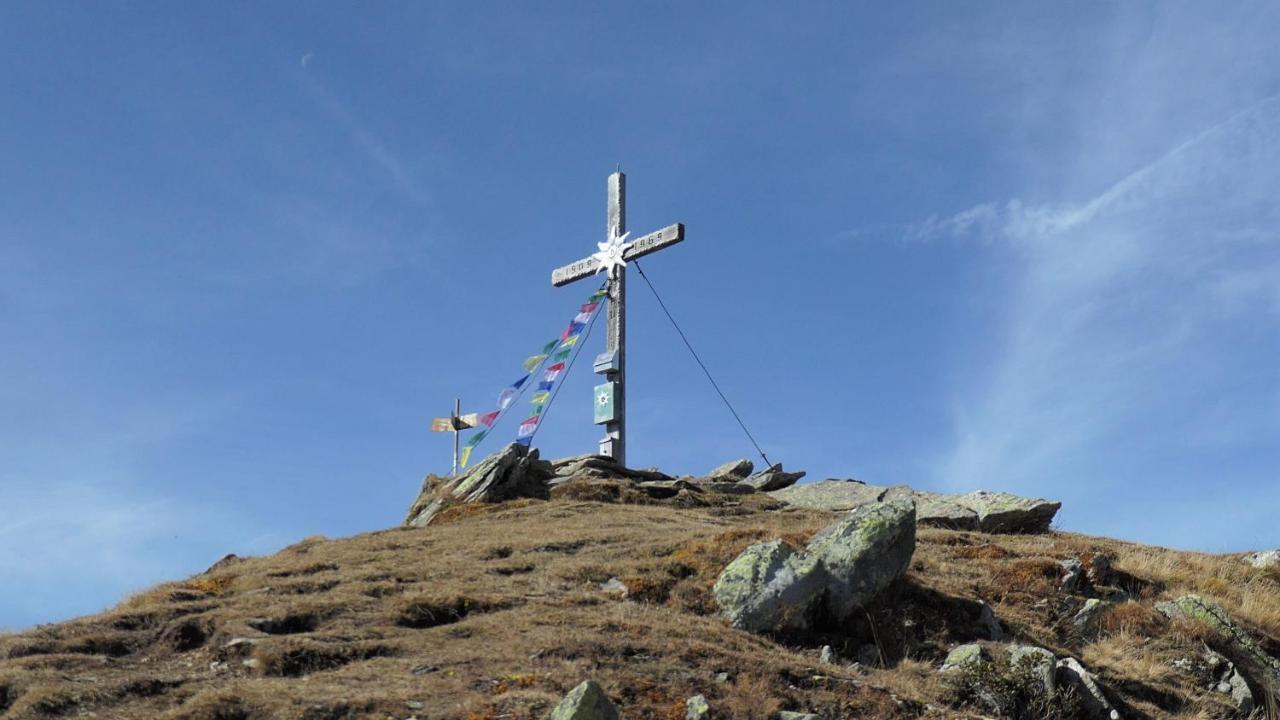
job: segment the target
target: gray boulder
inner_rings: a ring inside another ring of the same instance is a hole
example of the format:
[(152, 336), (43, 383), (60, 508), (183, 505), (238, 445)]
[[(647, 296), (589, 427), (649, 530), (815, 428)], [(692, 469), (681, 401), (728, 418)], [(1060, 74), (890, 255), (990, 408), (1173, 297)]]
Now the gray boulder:
[(708, 473), (707, 478), (731, 478), (735, 480), (741, 480), (751, 475), (754, 470), (754, 466), (753, 462), (747, 459), (739, 459), (719, 466)]
[(588, 680), (582, 683), (567, 694), (551, 713), (550, 720), (618, 720), (619, 716), (617, 709), (602, 688), (596, 682)]
[(1244, 560), (1254, 567), (1261, 569), (1270, 568), (1280, 566), (1280, 549), (1276, 549), (1254, 553), (1245, 556)]
[(1247, 717), (1251, 714), (1256, 705), (1256, 700), (1248, 684), (1243, 676), (1238, 670), (1231, 669), (1226, 679), (1228, 687), (1227, 692), (1230, 696), (1239, 713)]
[(762, 492), (777, 491), (791, 486), (804, 477), (806, 473), (802, 471), (796, 472), (785, 472), (779, 462), (760, 472), (749, 475), (742, 482)]
[(885, 488), (867, 484), (856, 480), (838, 480), (831, 479), (800, 485), (795, 485), (770, 493), (773, 497), (798, 507), (821, 510), (845, 511), (880, 501)]
[(978, 624), (985, 632), (989, 640), (996, 641), (1000, 641), (1004, 639), (1005, 635), (1004, 630), (999, 620), (997, 619), (991, 606), (984, 601), (980, 601)]
[(513, 443), (489, 456), (461, 475), (443, 478), (432, 475), (427, 477), (418, 496), (406, 516), (404, 525), (419, 527), (429, 524), (436, 514), (449, 505), (467, 503), (494, 503), (521, 497), (547, 497), (547, 481), (553, 476), (551, 464), (539, 459), (538, 450)]
[(757, 632), (788, 629), (803, 629), (808, 627), (813, 607), (825, 590), (825, 575), (811, 558), (804, 557), (780, 540), (750, 546), (723, 570), (713, 588), (713, 595), (722, 613), (734, 627)]
[(1091, 598), (1086, 600), (1082, 607), (1073, 617), (1072, 624), (1077, 631), (1084, 632), (1092, 630), (1097, 621), (1106, 611), (1112, 607), (1113, 603), (1095, 598)]
[(1036, 498), (1026, 498), (1002, 492), (977, 491), (954, 497), (954, 501), (960, 505), (971, 509), (977, 514), (979, 529), (984, 532), (997, 533), (1038, 533), (1047, 531), (1055, 515), (1061, 507), (1060, 502)]
[(902, 498), (855, 509), (839, 522), (824, 529), (813, 538), (807, 548), (807, 553), (818, 561), (828, 577), (826, 588), (826, 610), (836, 620), (845, 621), (906, 572), (915, 549), (916, 530), (915, 507), (912, 501)]
[(1082, 708), (1089, 717), (1098, 720), (1120, 720), (1121, 716), (1106, 697), (1095, 677), (1074, 658), (1064, 658), (1057, 663), (1056, 681), (1059, 685), (1074, 688), (1081, 702)]
[(1015, 645), (1010, 648), (1009, 655), (1010, 665), (1016, 668), (1025, 667), (1032, 671), (1039, 681), (1047, 696), (1051, 696), (1056, 690), (1057, 658), (1051, 651), (1037, 646), (1023, 646)]
[(862, 507), (818, 534), (800, 553), (779, 540), (752, 545), (722, 571), (712, 591), (721, 612), (736, 627), (757, 632), (807, 628), (818, 610), (838, 621), (846, 620), (906, 571), (915, 547), (914, 506), (908, 499)]

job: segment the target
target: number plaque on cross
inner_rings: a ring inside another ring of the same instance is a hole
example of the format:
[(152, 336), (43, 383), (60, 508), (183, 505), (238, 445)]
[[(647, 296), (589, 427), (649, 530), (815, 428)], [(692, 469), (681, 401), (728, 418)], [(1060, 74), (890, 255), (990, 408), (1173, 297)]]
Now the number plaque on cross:
[[(598, 244), (599, 251), (588, 257), (552, 271), (552, 284), (558, 287), (595, 275), (602, 271), (608, 273), (608, 326), (607, 347), (603, 363), (597, 363), (597, 371), (604, 375), (606, 382), (596, 393), (597, 416), (605, 420), (605, 437), (600, 441), (599, 452), (625, 466), (625, 404), (626, 372), (625, 271), (626, 263), (684, 240), (684, 225), (677, 223), (631, 241), (627, 241), (625, 201), (625, 175), (619, 171), (609, 175), (606, 232), (605, 241)], [(600, 405), (609, 404), (608, 415), (600, 415)], [(606, 388), (607, 396), (601, 401), (602, 388)]]

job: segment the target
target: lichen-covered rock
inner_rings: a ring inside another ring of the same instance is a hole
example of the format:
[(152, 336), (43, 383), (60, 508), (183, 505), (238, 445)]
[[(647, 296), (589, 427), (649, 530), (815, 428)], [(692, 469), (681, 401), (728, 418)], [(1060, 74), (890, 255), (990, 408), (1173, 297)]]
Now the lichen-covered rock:
[(514, 443), (485, 458), (462, 475), (445, 478), (428, 475), (403, 524), (418, 527), (428, 525), (439, 511), (453, 504), (499, 502), (521, 497), (547, 497), (547, 480), (553, 476), (551, 464), (539, 459), (538, 450)]
[(781, 463), (775, 464), (760, 472), (752, 474), (742, 480), (743, 483), (749, 485), (759, 491), (766, 492), (780, 490), (791, 486), (806, 475), (805, 471), (791, 472), (784, 471)]
[(986, 661), (990, 658), (983, 646), (977, 643), (967, 643), (955, 647), (949, 652), (944, 661), (942, 667), (943, 671), (976, 665)]
[(916, 503), (917, 524), (959, 530), (978, 530), (978, 517), (976, 512), (956, 502), (952, 496), (932, 492), (915, 490), (907, 486), (895, 486), (887, 489), (881, 494), (882, 501), (902, 497), (908, 497)]
[(813, 607), (825, 589), (825, 575), (813, 560), (802, 555), (781, 540), (751, 545), (723, 570), (713, 588), (713, 595), (724, 616), (737, 628), (758, 632), (787, 629), (802, 629), (808, 627)]
[(873, 503), (908, 497), (916, 503), (917, 524), (998, 533), (1025, 533), (1046, 531), (1060, 506), (1058, 502), (994, 492), (981, 491), (960, 495), (952, 495), (916, 490), (906, 486), (881, 487), (856, 480), (838, 480), (832, 479), (794, 486), (771, 492), (774, 497), (795, 506), (813, 509), (839, 511), (851, 510)]
[(1059, 661), (1057, 665), (1056, 680), (1059, 685), (1074, 688), (1081, 702), (1081, 706), (1090, 718), (1097, 720), (1120, 720), (1120, 715), (1107, 698), (1095, 677), (1076, 660), (1068, 657)]
[(704, 695), (699, 694), (693, 696), (686, 700), (685, 705), (685, 720), (706, 720), (710, 715), (710, 706)]
[(907, 570), (915, 545), (914, 505), (906, 499), (863, 507), (820, 532), (801, 553), (779, 540), (752, 545), (722, 571), (712, 591), (722, 613), (736, 627), (759, 632), (807, 628), (818, 610), (834, 621), (845, 621)]
[(1156, 603), (1156, 609), (1170, 619), (1185, 618), (1200, 622), (1214, 633), (1216, 641), (1212, 644), (1231, 660), (1247, 679), (1260, 687), (1264, 692), (1280, 690), (1280, 661), (1270, 656), (1255, 638), (1246, 630), (1237, 624), (1222, 607), (1197, 595), (1189, 594), (1170, 602)]
[(1057, 657), (1050, 651), (1041, 647), (1026, 645), (1015, 645), (1010, 647), (1009, 658), (1011, 666), (1017, 668), (1025, 667), (1033, 672), (1040, 683), (1047, 697), (1053, 695), (1057, 688), (1056, 678), (1057, 666)]
[(1047, 531), (1062, 503), (1036, 498), (1022, 497), (1003, 492), (977, 491), (954, 497), (955, 502), (977, 512), (979, 528), (982, 532), (1002, 533), (1038, 533)]
[(817, 560), (828, 576), (826, 587), (826, 611), (836, 620), (845, 621), (906, 572), (915, 549), (916, 527), (914, 503), (910, 499), (901, 498), (862, 507), (851, 512), (841, 521), (822, 530), (809, 543), (806, 552)]
[(618, 720), (619, 716), (617, 709), (602, 688), (596, 682), (588, 680), (582, 683), (569, 692), (551, 713), (550, 720)]
[(741, 480), (751, 475), (754, 470), (754, 465), (752, 461), (747, 459), (739, 459), (721, 465), (709, 472), (707, 478), (731, 478), (735, 480)]
[(1091, 598), (1086, 600), (1082, 607), (1073, 617), (1072, 624), (1078, 631), (1085, 632), (1091, 630), (1100, 616), (1110, 608), (1113, 604), (1107, 601), (1095, 598)]
[(792, 486), (769, 493), (774, 497), (795, 506), (812, 509), (838, 511), (850, 510), (879, 501), (885, 488), (867, 484), (856, 480), (838, 480), (830, 479), (816, 482)]

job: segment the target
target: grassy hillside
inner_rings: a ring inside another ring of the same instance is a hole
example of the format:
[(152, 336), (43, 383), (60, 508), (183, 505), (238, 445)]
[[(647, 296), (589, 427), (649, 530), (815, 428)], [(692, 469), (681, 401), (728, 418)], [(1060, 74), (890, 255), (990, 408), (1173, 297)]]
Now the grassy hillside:
[[(763, 496), (730, 498), (702, 507), (621, 503), (627, 492), (600, 494), (598, 487), (547, 501), (528, 500), (450, 511), (426, 529), (394, 529), (342, 539), (310, 538), (269, 557), (224, 560), (203, 574), (130, 597), (109, 612), (0, 638), (0, 718), (106, 717), (244, 720), (263, 718), (542, 718), (565, 692), (586, 678), (599, 681), (628, 718), (683, 718), (685, 698), (705, 694), (717, 718), (765, 718), (782, 709), (814, 711), (827, 718), (976, 717), (977, 710), (954, 706), (954, 693), (938, 667), (951, 645), (982, 637), (978, 600), (988, 602), (1013, 638), (1078, 658), (1097, 675), (1126, 717), (1230, 718), (1234, 709), (1179, 659), (1202, 655), (1204, 630), (1192, 624), (1167, 622), (1152, 609), (1154, 601), (1192, 591), (1217, 599), (1274, 654), (1280, 647), (1280, 577), (1226, 556), (1184, 553), (1067, 533), (1018, 536), (921, 529), (911, 572), (853, 626), (775, 639), (730, 629), (715, 614), (709, 590), (721, 568), (752, 542), (780, 537), (799, 543), (834, 520), (834, 514), (785, 508)], [(1057, 560), (1100, 552), (1113, 558), (1116, 585), (1138, 600), (1105, 614), (1094, 632), (1081, 633), (1069, 622), (1084, 600), (1056, 588)], [(825, 643), (843, 659), (820, 663), (817, 649)], [(627, 597), (601, 586), (615, 576), (629, 589)]]

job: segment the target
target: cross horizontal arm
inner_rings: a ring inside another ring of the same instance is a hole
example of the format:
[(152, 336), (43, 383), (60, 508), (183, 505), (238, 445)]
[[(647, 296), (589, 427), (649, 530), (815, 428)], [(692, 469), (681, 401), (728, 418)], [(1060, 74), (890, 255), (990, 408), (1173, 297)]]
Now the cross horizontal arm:
[[(629, 244), (623, 256), (626, 261), (633, 260), (682, 241), (684, 237), (684, 227), (682, 223), (677, 223), (639, 238)], [(552, 285), (559, 287), (596, 274), (600, 263), (592, 256), (556, 269), (552, 272)]]

